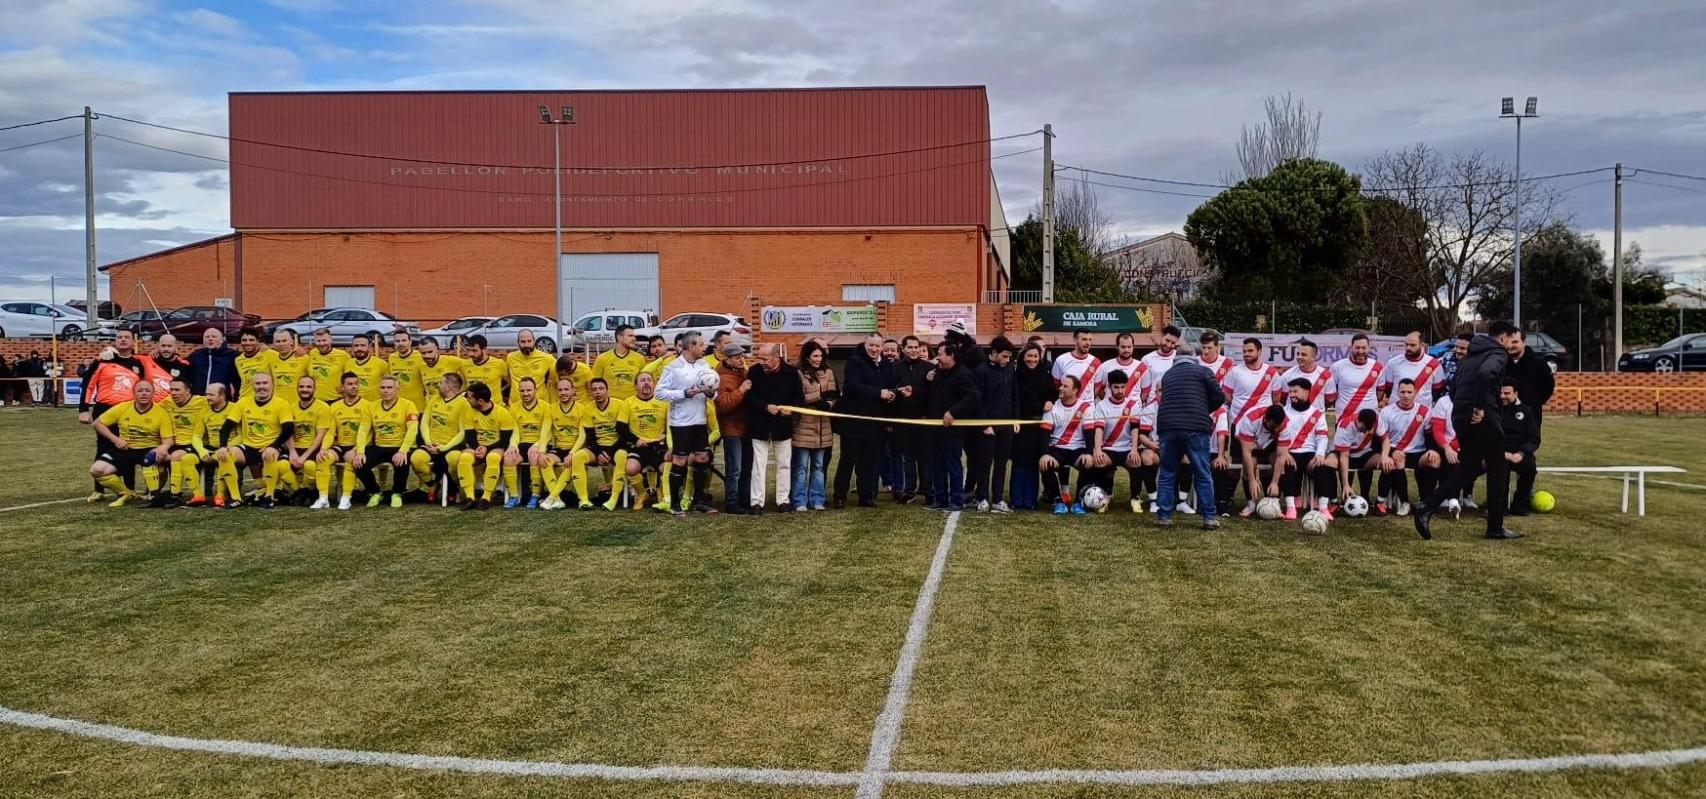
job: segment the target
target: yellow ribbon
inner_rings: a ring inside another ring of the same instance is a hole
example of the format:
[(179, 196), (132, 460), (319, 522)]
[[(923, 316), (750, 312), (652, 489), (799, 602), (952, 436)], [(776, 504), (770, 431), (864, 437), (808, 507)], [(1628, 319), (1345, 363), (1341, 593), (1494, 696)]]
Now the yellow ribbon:
[[(889, 424), (938, 427), (946, 426), (940, 418), (893, 418), (841, 413), (797, 406), (779, 406), (783, 409), (795, 414), (867, 421)], [(987, 419), (955, 419), (950, 426), (959, 427), (991, 427), (1017, 425), (1042, 425), (1045, 420)]]

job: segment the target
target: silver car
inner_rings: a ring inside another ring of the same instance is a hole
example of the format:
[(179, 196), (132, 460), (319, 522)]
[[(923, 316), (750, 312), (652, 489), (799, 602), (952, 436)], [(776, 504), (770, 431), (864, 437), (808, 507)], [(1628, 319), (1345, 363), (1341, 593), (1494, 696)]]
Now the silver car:
[(311, 342), (315, 331), (321, 328), (330, 328), (334, 345), (349, 345), (355, 337), (384, 338), (400, 328), (417, 337), (421, 332), (416, 323), (398, 320), (376, 310), (361, 308), (330, 308), (321, 312), (313, 319), (294, 321), (279, 325), (277, 329), (293, 331), (303, 342)]
[(574, 337), (570, 345), (577, 348), (585, 346), (597, 350), (608, 349), (614, 346), (615, 331), (622, 326), (634, 327), (637, 335), (648, 325), (655, 325), (658, 321), (656, 315), (644, 310), (607, 309), (600, 311), (588, 313), (575, 320), (572, 329)]
[[(518, 348), (517, 338), (523, 330), (531, 331), (534, 335), (537, 349), (550, 353), (557, 352), (559, 332), (556, 320), (537, 314), (511, 314), (497, 318), (474, 330), (470, 331), (466, 335), (478, 334), (486, 338), (488, 347), (509, 350)], [(570, 333), (566, 327), (562, 333)]]
[(421, 338), (434, 340), (440, 347), (447, 349), (453, 349), (458, 341), (473, 333), (479, 328), (492, 321), (493, 317), (485, 316), (469, 316), (453, 320), (439, 327), (422, 331)]
[(698, 332), (708, 341), (718, 332), (728, 332), (733, 342), (747, 348), (752, 347), (752, 330), (743, 317), (732, 314), (709, 312), (687, 312), (675, 315), (655, 328), (646, 328), (636, 332), (643, 336), (663, 335), (667, 342), (672, 342), (677, 335), (689, 332)]

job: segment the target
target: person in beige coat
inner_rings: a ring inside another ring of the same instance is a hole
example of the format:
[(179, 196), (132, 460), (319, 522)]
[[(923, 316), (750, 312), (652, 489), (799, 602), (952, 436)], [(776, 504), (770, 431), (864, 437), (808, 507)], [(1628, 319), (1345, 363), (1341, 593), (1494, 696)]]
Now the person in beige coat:
[[(793, 480), (791, 494), (795, 510), (825, 511), (827, 502), (826, 493), (829, 461), (834, 441), (830, 418), (805, 414), (796, 414), (792, 442)], [(803, 390), (805, 407), (829, 410), (839, 396), (834, 372), (827, 365), (827, 349), (818, 341), (808, 341), (801, 347), (798, 369)]]

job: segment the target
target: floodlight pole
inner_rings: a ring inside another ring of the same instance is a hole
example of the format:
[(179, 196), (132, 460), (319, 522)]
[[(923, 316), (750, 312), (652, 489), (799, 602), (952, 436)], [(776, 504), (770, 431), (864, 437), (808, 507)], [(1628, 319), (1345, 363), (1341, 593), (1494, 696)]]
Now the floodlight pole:
[(561, 173), (561, 126), (574, 123), (572, 105), (564, 105), (561, 117), (553, 118), (548, 106), (538, 106), (542, 124), (548, 124), (553, 128), (554, 176), (554, 271), (556, 306), (555, 316), (556, 326), (556, 351), (561, 354), (564, 350), (564, 315), (562, 262), (563, 258), (563, 223)]
[(95, 199), (94, 192), (94, 139), (93, 122), (96, 117), (90, 106), (85, 106), (83, 117), (84, 125), (84, 173), (85, 213), (85, 271), (86, 329), (92, 333), (98, 329), (98, 289), (96, 259)]
[(1520, 329), (1522, 324), (1521, 252), (1522, 248), (1521, 207), (1523, 192), (1521, 162), (1522, 119), (1537, 117), (1537, 97), (1528, 97), (1523, 112), (1516, 112), (1512, 98), (1503, 98), (1501, 118), (1514, 118), (1516, 123), (1515, 184), (1515, 201), (1513, 209), (1514, 248), (1513, 253), (1514, 281), (1513, 324)]

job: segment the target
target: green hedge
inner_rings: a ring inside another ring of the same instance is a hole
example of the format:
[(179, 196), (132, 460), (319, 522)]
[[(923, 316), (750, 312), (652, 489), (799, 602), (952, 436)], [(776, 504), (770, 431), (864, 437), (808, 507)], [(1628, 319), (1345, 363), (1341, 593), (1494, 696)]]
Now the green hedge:
[(1624, 313), (1624, 339), (1627, 349), (1660, 344), (1684, 333), (1695, 333), (1706, 332), (1706, 309), (1684, 309), (1682, 313), (1682, 324), (1679, 330), (1677, 309), (1668, 306), (1629, 306)]

